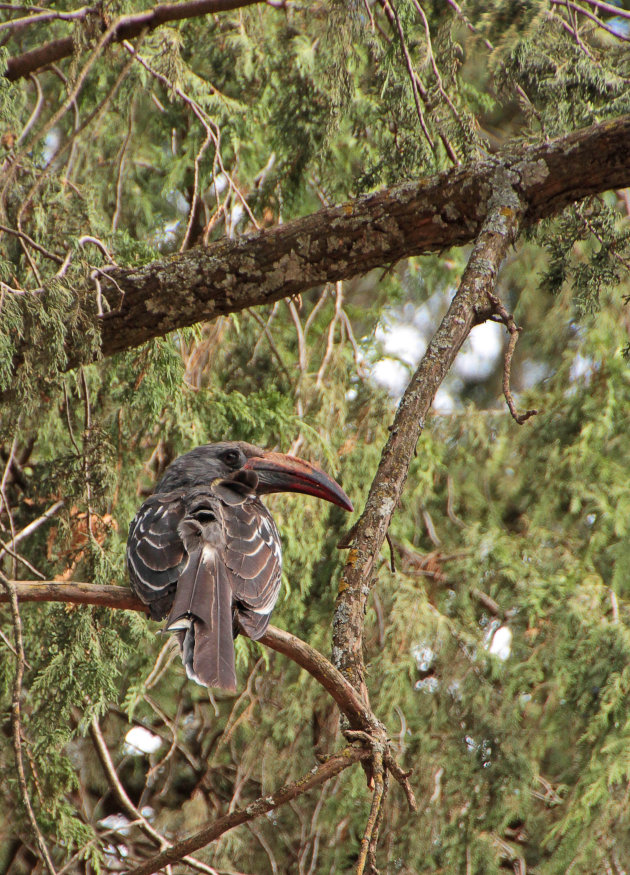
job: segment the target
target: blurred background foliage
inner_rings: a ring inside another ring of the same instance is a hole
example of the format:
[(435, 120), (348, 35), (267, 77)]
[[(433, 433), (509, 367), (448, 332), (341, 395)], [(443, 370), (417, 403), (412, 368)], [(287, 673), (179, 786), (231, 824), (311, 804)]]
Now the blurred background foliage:
[[(106, 280), (107, 264), (137, 265), (180, 249), (270, 226), (384, 185), (426, 176), (459, 163), (611, 118), (630, 110), (627, 6), (590, 2), (332, 2), (260, 6), (165, 26), (134, 41), (136, 58), (123, 43), (101, 48), (96, 15), (0, 30), (3, 58), (73, 32), (75, 55), (16, 83), (0, 80), (2, 171), (0, 195), (0, 380), (13, 399), (2, 408), (0, 554), (5, 576), (125, 584), (124, 551), (128, 522), (170, 460), (201, 442), (242, 439), (314, 459), (337, 475), (360, 511), (376, 468), (397, 398), (446, 308), (468, 256), (465, 250), (418, 258), (266, 308), (225, 317), (67, 373), (66, 358), (98, 348), (97, 314), (116, 304)], [(395, 571), (385, 550), (365, 620), (370, 697), (412, 773), (421, 813), (411, 816), (396, 787), (388, 798), (377, 859), (382, 873), (621, 873), (629, 864), (630, 724), (626, 706), (630, 682), (630, 378), (624, 352), (628, 345), (628, 192), (613, 192), (570, 209), (520, 241), (502, 272), (498, 290), (523, 330), (511, 376), (519, 402), (541, 412), (519, 429), (500, 398), (505, 331), (494, 323), (475, 328), (437, 398), (391, 529)], [(26, 661), (21, 716), (30, 799), (55, 863), (64, 872), (122, 871), (157, 847), (124, 807), (97, 751), (103, 738), (123, 787), (148, 824), (170, 840), (302, 774), (341, 744), (336, 708), (315, 682), (294, 664), (241, 638), (237, 640), (240, 693), (213, 695), (187, 681), (170, 642), (156, 635), (158, 626), (131, 612), (26, 603), (21, 608)], [(371, 800), (358, 768), (199, 852), (198, 860), (220, 873), (335, 873), (353, 869)], [(277, 496), (268, 500), (284, 540), (284, 587), (273, 619), (328, 655), (337, 579), (344, 554), (335, 547), (349, 523), (340, 510), (301, 498)], [(42, 871), (16, 779), (10, 717), (15, 662), (10, 610), (3, 605), (0, 670), (3, 722), (0, 751), (0, 872)], [(145, 7), (141, 0), (102, 3), (107, 22)], [(0, 24), (30, 13), (28, 4), (0, 10)], [(21, 538), (23, 529), (61, 501), (51, 518)], [(70, 0), (46, 8), (77, 10)], [(24, 362), (12, 370), (17, 344)]]

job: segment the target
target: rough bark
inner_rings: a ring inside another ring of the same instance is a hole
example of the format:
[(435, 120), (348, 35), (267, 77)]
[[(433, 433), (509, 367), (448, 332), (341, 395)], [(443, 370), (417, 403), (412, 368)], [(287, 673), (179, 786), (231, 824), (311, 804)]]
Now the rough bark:
[(468, 243), (477, 237), (487, 216), (497, 165), (516, 176), (515, 187), (524, 203), (524, 227), (561, 211), (568, 204), (603, 191), (630, 185), (630, 115), (587, 128), (538, 146), (502, 152), (491, 160), (461, 167), (418, 182), (407, 183), (360, 198), (269, 229), (235, 239), (225, 239), (204, 248), (197, 248), (136, 268), (113, 268), (109, 283), (102, 277), (102, 286), (115, 309), (101, 318), (102, 352), (105, 356), (130, 348), (175, 329), (261, 304), (268, 304), (328, 282), (349, 278), (409, 256)]
[(365, 608), (373, 580), (374, 564), (384, 542), (393, 513), (400, 499), (412, 458), (435, 394), (472, 327), (488, 318), (494, 311), (493, 294), (498, 271), (510, 245), (515, 241), (526, 206), (517, 193), (519, 177), (515, 171), (508, 172), (498, 166), (491, 182), (492, 194), (488, 203), (488, 214), (477, 240), (456, 294), (447, 313), (429, 345), (399, 404), (363, 513), (351, 532), (346, 544), (350, 549), (339, 587), (333, 627), (333, 662), (367, 702), (368, 698), (362, 649)]
[[(123, 17), (112, 34), (109, 43), (119, 42), (139, 36), (143, 32), (153, 30), (164, 23), (240, 8), (262, 2), (264, 0), (189, 0), (189, 2), (161, 4), (143, 12)], [(8, 59), (4, 74), (7, 79), (14, 81), (29, 75), (35, 71), (72, 55), (75, 50), (75, 41), (72, 35), (43, 44), (34, 49)], [(85, 7), (81, 21), (95, 15), (100, 21), (103, 33), (109, 25), (100, 6), (95, 7)]]

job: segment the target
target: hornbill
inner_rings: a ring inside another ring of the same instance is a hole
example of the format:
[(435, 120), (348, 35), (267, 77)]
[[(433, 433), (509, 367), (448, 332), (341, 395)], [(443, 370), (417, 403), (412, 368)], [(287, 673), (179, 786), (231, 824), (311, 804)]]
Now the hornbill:
[(233, 638), (240, 632), (257, 641), (266, 631), (281, 585), (281, 543), (273, 518), (258, 496), (289, 490), (319, 497), (352, 512), (352, 503), (338, 484), (318, 468), (296, 457), (263, 450), (246, 442), (225, 442), (200, 446), (176, 459), (167, 469), (151, 496), (143, 503), (130, 525), (127, 546), (127, 563), (132, 590), (148, 607), (152, 618), (161, 619), (167, 615), (166, 631), (176, 634), (188, 677), (203, 685), (236, 690)]

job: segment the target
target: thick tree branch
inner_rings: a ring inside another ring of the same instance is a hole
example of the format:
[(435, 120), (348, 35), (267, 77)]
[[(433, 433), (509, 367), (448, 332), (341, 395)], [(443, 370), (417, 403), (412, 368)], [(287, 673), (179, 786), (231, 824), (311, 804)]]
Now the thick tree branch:
[[(122, 17), (108, 40), (108, 44), (134, 38), (148, 30), (152, 30), (166, 23), (236, 9), (262, 2), (264, 0), (188, 0), (188, 2), (160, 4), (143, 12)], [(70, 36), (51, 41), (39, 47), (8, 59), (4, 75), (7, 79), (14, 81), (29, 75), (35, 71), (72, 55), (75, 48), (74, 37)], [(101, 18), (103, 33), (111, 22), (106, 22), (101, 6), (83, 8), (74, 19), (85, 20), (91, 16), (97, 16)], [(23, 18), (19, 24), (23, 28), (27, 22)]]
[[(500, 153), (491, 160), (456, 168), (431, 178), (386, 189), (266, 230), (235, 239), (223, 239), (203, 248), (197, 248), (136, 268), (108, 268), (101, 278), (102, 289), (114, 310), (101, 319), (102, 352), (105, 356), (128, 349), (173, 330), (258, 305), (268, 304), (317, 286), (355, 276), (411, 255), (462, 245), (476, 239), (487, 217), (498, 165), (511, 175), (524, 205), (523, 225), (531, 226), (542, 218), (555, 215), (570, 203), (607, 190), (630, 185), (630, 114), (621, 118), (580, 130), (542, 145)], [(76, 364), (70, 350), (70, 366)]]
[(286, 785), (274, 793), (261, 797), (246, 807), (238, 809), (217, 819), (189, 837), (174, 844), (169, 848), (142, 864), (128, 871), (126, 875), (150, 875), (155, 872), (214, 841), (230, 829), (254, 819), (275, 809), (328, 780), (350, 766), (369, 757), (371, 753), (368, 748), (351, 746), (332, 756), (319, 766), (313, 769), (297, 781)]
[(365, 607), (373, 578), (375, 561), (385, 540), (392, 515), (399, 501), (420, 434), (435, 394), (472, 327), (490, 316), (494, 309), (489, 294), (493, 292), (499, 268), (511, 244), (515, 241), (526, 206), (515, 189), (520, 175), (498, 166), (491, 181), (492, 194), (489, 199), (487, 216), (450, 307), (402, 397), (362, 515), (352, 531), (348, 543), (350, 551), (340, 583), (333, 627), (333, 661), (367, 702), (362, 650)]

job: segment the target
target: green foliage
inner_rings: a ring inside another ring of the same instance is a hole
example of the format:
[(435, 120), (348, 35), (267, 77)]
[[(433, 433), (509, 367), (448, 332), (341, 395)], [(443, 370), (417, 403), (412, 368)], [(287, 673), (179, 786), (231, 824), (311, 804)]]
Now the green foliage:
[(543, 286), (554, 294), (558, 294), (566, 283), (570, 283), (579, 316), (599, 309), (601, 291), (618, 285), (623, 279), (630, 254), (630, 234), (620, 224), (618, 214), (612, 203), (598, 199), (569, 208), (559, 219), (544, 224), (537, 232), (537, 237), (549, 252), (549, 263), (542, 280)]
[[(75, 55), (34, 78), (0, 83), (0, 352), (1, 430), (0, 549), (62, 498), (65, 506), (0, 556), (4, 574), (126, 586), (125, 545), (129, 519), (172, 459), (196, 445), (232, 437), (301, 454), (334, 472), (360, 511), (388, 434), (394, 404), (368, 373), (384, 352), (375, 338), (379, 324), (437, 322), (464, 268), (466, 252), (428, 256), (287, 302), (199, 325), (77, 369), (98, 350), (98, 316), (121, 303), (109, 266), (139, 267), (173, 251), (309, 214), (321, 206), (481, 157), (509, 141), (532, 142), (628, 112), (628, 60), (613, 36), (574, 9), (538, 2), (461, 2), (461, 15), (447, 5), (395, 0), (389, 20), (381, 5), (332, 1), (326, 4), (261, 5), (162, 26), (133, 42), (146, 67), (117, 44), (92, 57), (101, 33), (92, 17), (74, 24)], [(628, 415), (630, 392), (626, 360), (629, 245), (627, 205), (610, 193), (538, 225), (502, 272), (500, 294), (523, 327), (511, 380), (543, 412), (519, 429), (500, 406), (501, 356), (488, 376), (452, 377), (453, 412), (430, 418), (391, 529), (397, 571), (391, 572), (388, 548), (377, 558), (376, 585), (368, 604), (364, 642), (371, 702), (409, 769), (422, 814), (410, 815), (395, 787), (387, 799), (376, 863), (386, 873), (525, 871), (590, 875), (622, 870), (630, 858), (629, 817), (630, 512)], [(25, 654), (21, 704), (27, 790), (56, 864), (70, 872), (117, 871), (149, 851), (137, 826), (111, 833), (102, 820), (122, 807), (95, 754), (89, 726), (99, 720), (125, 793), (170, 840), (307, 772), (342, 743), (335, 706), (316, 683), (293, 663), (241, 637), (236, 642), (239, 695), (212, 694), (189, 682), (158, 625), (133, 612), (65, 605), (21, 604)], [(354, 869), (371, 801), (358, 767), (244, 830), (232, 830), (198, 856), (219, 871), (344, 872)], [(284, 494), (268, 499), (283, 539), (283, 588), (273, 620), (327, 654), (343, 553), (335, 546), (352, 522), (339, 508)], [(17, 875), (33, 870), (33, 841), (16, 779), (10, 720), (15, 670), (11, 613), (2, 606), (0, 701), (6, 726), (0, 751), (0, 868)], [(0, 50), (0, 60), (71, 32), (67, 20), (30, 24)], [(138, 756), (123, 745), (131, 725), (152, 731), (163, 743), (157, 751)], [(138, 0), (104, 4), (108, 20), (147, 8)]]

